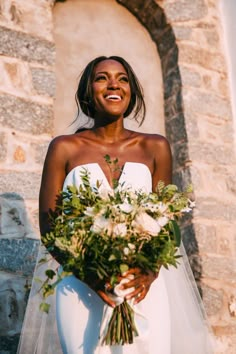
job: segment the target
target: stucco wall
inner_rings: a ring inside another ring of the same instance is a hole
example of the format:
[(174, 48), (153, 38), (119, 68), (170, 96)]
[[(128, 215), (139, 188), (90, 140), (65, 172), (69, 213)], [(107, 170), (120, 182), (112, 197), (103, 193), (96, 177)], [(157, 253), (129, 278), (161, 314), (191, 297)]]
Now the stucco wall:
[(55, 106), (55, 134), (57, 135), (72, 131), (74, 127), (68, 127), (76, 115), (76, 107), (74, 97), (77, 88), (79, 75), (89, 61), (100, 55), (117, 55), (122, 56), (131, 64), (144, 88), (144, 93), (147, 106), (147, 115), (142, 127), (139, 128), (137, 123), (126, 118), (126, 126), (132, 129), (159, 133), (165, 135), (164, 120), (163, 91), (162, 75), (160, 59), (156, 49), (155, 44), (151, 39), (149, 33), (131, 13), (114, 0), (91, 0), (87, 1), (67, 0), (66, 3), (57, 3), (53, 9), (54, 27), (53, 31), (56, 45), (56, 62), (57, 84)]
[[(134, 0), (100, 1), (103, 7), (109, 2), (111, 27), (116, 6), (120, 6), (120, 14), (126, 13), (125, 17), (145, 40), (146, 50), (152, 53), (147, 59), (154, 62), (158, 96), (161, 100), (160, 64), (163, 78), (165, 132), (171, 143), (174, 159), (174, 179), (180, 185), (193, 181), (197, 205), (192, 220), (188, 220), (183, 228), (183, 234), (195, 275), (199, 280), (210, 322), (217, 337), (217, 353), (233, 354), (236, 346), (235, 303), (236, 204), (235, 175), (236, 166), (234, 149), (235, 135), (231, 107), (231, 99), (221, 16), (218, 0), (148, 0), (144, 1)], [(54, 101), (55, 79), (61, 76), (57, 60), (55, 65), (55, 46), (53, 34), (53, 16), (59, 8), (63, 10), (66, 3), (57, 4), (54, 9), (54, 0), (1, 0), (0, 5), (0, 120), (1, 124), (0, 139), (2, 147), (0, 154), (1, 229), (0, 234), (1, 263), (0, 268), (1, 304), (5, 304), (8, 298), (8, 306), (0, 308), (0, 320), (6, 324), (1, 331), (0, 350), (14, 354), (23, 317), (22, 308), (26, 303), (27, 293), (23, 285), (30, 281), (37, 251), (38, 228), (37, 213), (37, 200), (42, 165), (48, 143), (54, 134)], [(145, 72), (142, 74), (143, 60), (138, 61), (122, 47), (120, 53), (129, 59), (134, 66), (138, 65), (138, 76), (145, 81)], [(87, 20), (92, 13), (88, 6), (94, 1), (67, 0), (84, 9)], [(71, 120), (73, 110), (68, 113), (60, 129), (64, 130), (64, 124)], [(125, 20), (117, 18), (117, 24)], [(78, 74), (70, 71), (71, 77)], [(85, 22), (82, 29), (87, 31)], [(70, 89), (75, 84), (70, 82)]]

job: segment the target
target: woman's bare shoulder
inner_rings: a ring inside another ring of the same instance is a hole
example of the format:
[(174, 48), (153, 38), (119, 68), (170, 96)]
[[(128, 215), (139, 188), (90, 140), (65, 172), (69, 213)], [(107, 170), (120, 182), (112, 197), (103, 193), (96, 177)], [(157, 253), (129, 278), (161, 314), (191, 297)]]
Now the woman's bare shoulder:
[[(49, 149), (66, 149), (67, 147), (70, 148), (74, 145), (76, 144), (77, 145), (79, 144), (81, 139), (83, 135), (82, 133), (73, 133), (75, 134), (61, 135), (57, 136), (51, 140), (50, 144), (49, 145)], [(79, 136), (82, 135), (81, 137)]]
[(169, 148), (169, 143), (166, 137), (162, 135), (158, 134), (154, 134), (146, 133), (135, 132), (136, 136), (141, 140), (145, 141), (145, 143), (151, 146), (152, 145), (156, 147), (163, 147), (168, 146)]

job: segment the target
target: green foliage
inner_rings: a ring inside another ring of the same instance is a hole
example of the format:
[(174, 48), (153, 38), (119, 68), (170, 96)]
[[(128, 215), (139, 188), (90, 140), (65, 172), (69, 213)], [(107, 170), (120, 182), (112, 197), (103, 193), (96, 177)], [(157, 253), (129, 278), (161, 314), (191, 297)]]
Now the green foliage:
[[(60, 258), (63, 268), (63, 272), (59, 274), (50, 268), (46, 272), (46, 278), (41, 287), (44, 298), (53, 294), (58, 283), (66, 276), (73, 274), (77, 277), (91, 286), (104, 284), (109, 281), (113, 288), (117, 283), (120, 275), (132, 268), (138, 267), (144, 271), (158, 272), (161, 267), (178, 266), (178, 248), (181, 242), (181, 236), (178, 221), (183, 213), (191, 211), (193, 203), (189, 200), (188, 191), (180, 192), (176, 185), (171, 184), (166, 186), (163, 182), (159, 182), (155, 192), (145, 193), (141, 190), (133, 191), (115, 182), (113, 189), (109, 189), (105, 195), (100, 192), (101, 183), (97, 182), (96, 187), (91, 187), (89, 172), (84, 168), (81, 172), (82, 183), (78, 188), (69, 185), (66, 190), (61, 193), (55, 214), (51, 221), (51, 232), (41, 237), (47, 249)], [(136, 331), (131, 317), (127, 328), (123, 317), (127, 316), (130, 310), (126, 304), (115, 310), (116, 325), (114, 329), (111, 321), (109, 328), (110, 334), (105, 339), (106, 344), (123, 343), (127, 340), (132, 342)], [(105, 159), (110, 168), (117, 171), (117, 159), (111, 160), (107, 154)], [(40, 306), (43, 311), (48, 312), (49, 308), (45, 302)], [(111, 340), (111, 334), (113, 338), (116, 330), (115, 341)], [(120, 334), (126, 332), (126, 339)], [(133, 328), (130, 335), (130, 327)]]

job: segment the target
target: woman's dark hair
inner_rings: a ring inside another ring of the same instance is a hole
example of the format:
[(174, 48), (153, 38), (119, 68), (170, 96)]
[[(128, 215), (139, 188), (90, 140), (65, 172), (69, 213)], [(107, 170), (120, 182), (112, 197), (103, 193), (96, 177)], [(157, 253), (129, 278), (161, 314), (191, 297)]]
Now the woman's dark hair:
[[(90, 62), (86, 67), (82, 73), (78, 87), (75, 97), (78, 109), (78, 116), (81, 107), (82, 112), (89, 117), (94, 118), (95, 113), (95, 109), (93, 101), (92, 83), (94, 70), (97, 64), (105, 60), (111, 59), (116, 61), (122, 64), (125, 69), (127, 73), (131, 90), (131, 97), (129, 105), (123, 117), (126, 117), (134, 111), (133, 118), (139, 123), (139, 127), (143, 123), (144, 117), (145, 119), (146, 108), (143, 96), (143, 90), (141, 85), (138, 79), (130, 65), (122, 57), (116, 56), (112, 56), (108, 57), (104, 56), (99, 56)], [(141, 117), (140, 120), (137, 118)]]

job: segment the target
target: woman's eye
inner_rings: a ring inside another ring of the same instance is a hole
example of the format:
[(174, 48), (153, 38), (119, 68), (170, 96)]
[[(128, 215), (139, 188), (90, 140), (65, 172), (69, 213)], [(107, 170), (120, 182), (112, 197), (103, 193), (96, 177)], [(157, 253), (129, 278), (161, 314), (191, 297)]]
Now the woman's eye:
[(95, 78), (95, 83), (97, 81), (101, 81), (106, 80), (106, 76), (104, 75), (100, 75)]
[(129, 82), (128, 77), (124, 76), (120, 78), (120, 81), (123, 81), (128, 83)]

